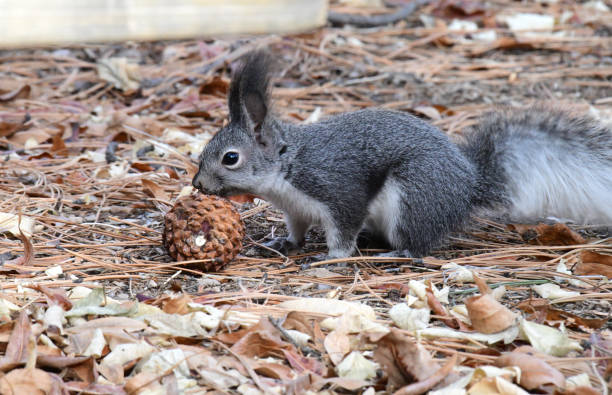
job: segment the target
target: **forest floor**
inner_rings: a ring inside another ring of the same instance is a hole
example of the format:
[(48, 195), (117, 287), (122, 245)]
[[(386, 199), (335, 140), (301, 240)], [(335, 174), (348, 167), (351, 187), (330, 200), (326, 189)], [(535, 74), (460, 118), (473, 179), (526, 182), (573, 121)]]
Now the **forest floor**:
[[(496, 105), (529, 106), (539, 101), (591, 115), (612, 126), (612, 4), (599, 1), (485, 2), (444, 0), (422, 6), (409, 17), (389, 25), (372, 27), (328, 26), (304, 34), (142, 43), (94, 44), (0, 51), (0, 306), (1, 394), (35, 389), (91, 393), (302, 393), (306, 391), (385, 393), (407, 386), (404, 393), (420, 393), (463, 377), (469, 393), (505, 393), (499, 380), (514, 381), (527, 391), (570, 393), (603, 393), (612, 381), (612, 331), (611, 309), (612, 245), (610, 227), (542, 224), (507, 224), (500, 220), (475, 218), (465, 232), (454, 234), (447, 243), (422, 260), (371, 258), (376, 251), (364, 249), (344, 267), (308, 262), (326, 249), (321, 231), (310, 232), (303, 254), (286, 257), (262, 247), (261, 243), (286, 232), (281, 214), (264, 202), (235, 203), (247, 227), (241, 255), (218, 272), (206, 273), (172, 260), (161, 244), (164, 216), (184, 188), (190, 186), (201, 148), (227, 120), (227, 94), (231, 70), (241, 55), (254, 48), (267, 47), (279, 57), (272, 95), (276, 114), (285, 119), (303, 123), (337, 113), (370, 107), (380, 107), (413, 113), (456, 138)], [(369, 15), (393, 10), (332, 4), (334, 12)], [(523, 378), (507, 368), (501, 376), (475, 367), (521, 365)], [(511, 314), (513, 323), (494, 331), (489, 324)], [(479, 317), (470, 304), (486, 299), (485, 317)], [(488, 291), (479, 278), (486, 281), (499, 303), (474, 294)], [(504, 356), (527, 355), (535, 360), (505, 363)], [(585, 380), (577, 390), (565, 379), (584, 373), (573, 381)], [(289, 330), (297, 330), (310, 336), (306, 342)], [(540, 379), (529, 378), (529, 362)], [(340, 320), (323, 319), (340, 312)]]

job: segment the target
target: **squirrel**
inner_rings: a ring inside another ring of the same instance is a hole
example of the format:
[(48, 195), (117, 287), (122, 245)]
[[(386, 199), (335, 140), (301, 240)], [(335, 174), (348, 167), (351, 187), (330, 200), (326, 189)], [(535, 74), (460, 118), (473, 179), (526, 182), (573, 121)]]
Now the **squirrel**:
[(490, 113), (464, 134), (464, 140), (456, 143), (434, 126), (408, 113), (379, 109), (365, 109), (332, 116), (316, 123), (298, 124), (281, 121), (270, 112), (270, 85), (272, 56), (264, 50), (254, 50), (244, 56), (232, 77), (229, 90), (229, 123), (214, 135), (201, 153), (199, 167), (192, 184), (203, 193), (226, 197), (246, 193), (261, 197), (283, 211), (290, 235), (272, 240), (267, 246), (286, 252), (303, 247), (307, 230), (314, 225), (321, 225), (325, 232), (329, 258), (345, 258), (355, 253), (357, 236), (365, 229), (384, 239), (393, 249), (392, 256), (422, 257), (442, 242), (449, 233), (460, 229), (472, 215), (484, 211), (523, 220), (553, 216), (582, 223), (612, 224), (612, 129), (589, 118), (543, 105), (521, 110), (507, 109)]

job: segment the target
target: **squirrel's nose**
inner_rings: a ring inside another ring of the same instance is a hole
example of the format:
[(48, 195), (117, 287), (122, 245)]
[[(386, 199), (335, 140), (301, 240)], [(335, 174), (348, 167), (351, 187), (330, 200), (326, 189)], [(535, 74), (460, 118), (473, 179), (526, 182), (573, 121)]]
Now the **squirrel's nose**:
[(203, 187), (203, 186), (199, 178), (199, 171), (194, 177), (192, 181), (192, 184), (195, 189), (202, 191)]

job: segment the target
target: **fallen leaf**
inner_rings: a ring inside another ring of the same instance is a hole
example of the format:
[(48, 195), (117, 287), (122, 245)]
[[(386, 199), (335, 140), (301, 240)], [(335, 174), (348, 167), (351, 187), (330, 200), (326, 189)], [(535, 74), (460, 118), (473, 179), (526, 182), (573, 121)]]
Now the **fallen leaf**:
[(166, 299), (163, 304), (162, 310), (166, 313), (171, 314), (186, 314), (190, 312), (188, 304), (193, 302), (192, 298), (187, 294), (183, 294), (178, 297)]
[(438, 364), (424, 347), (416, 342), (407, 335), (392, 327), (390, 333), (385, 336), (377, 342), (377, 346), (374, 352), (374, 359), (380, 366), (383, 372), (388, 378), (388, 390), (398, 389), (412, 383), (425, 380), (440, 369)]
[(358, 313), (367, 319), (374, 320), (376, 319), (376, 315), (373, 309), (369, 306), (364, 304), (334, 299), (320, 298), (300, 298), (279, 303), (277, 307), (289, 310), (332, 315), (342, 315), (348, 311), (352, 311)]
[(340, 3), (346, 5), (356, 7), (381, 7), (384, 5), (383, 4), (382, 0), (340, 0)]
[(465, 304), (467, 309), (472, 326), (476, 331), (487, 334), (497, 333), (503, 331), (516, 324), (517, 320), (517, 315), (494, 299), (490, 292), (489, 288), (484, 281), (474, 274), (474, 279), (482, 295), (473, 296), (465, 300)]
[(436, 6), (433, 10), (433, 15), (449, 19), (458, 18), (469, 18), (474, 19), (483, 16), (486, 9), (483, 3), (479, 1), (467, 0), (443, 0), (436, 3)]
[(339, 377), (356, 380), (368, 380), (376, 376), (376, 371), (378, 367), (378, 364), (365, 358), (361, 352), (357, 351), (352, 351), (336, 368)]
[[(25, 363), (27, 359), (28, 343), (32, 335), (32, 331), (29, 317), (25, 309), (20, 312), (18, 319), (16, 320), (3, 356), (0, 360), (0, 371), (7, 371), (18, 365)], [(1, 390), (0, 393), (4, 393)]]
[(8, 139), (11, 143), (21, 147), (25, 147), (29, 141), (33, 141), (38, 144), (42, 144), (51, 138), (52, 134), (42, 129), (33, 128), (35, 129), (25, 130), (16, 132), (10, 137)]
[(539, 30), (545, 30), (550, 31), (554, 26), (555, 21), (554, 16), (550, 15), (537, 14), (533, 13), (518, 13), (513, 15), (501, 16), (500, 19), (507, 24), (511, 31)]
[(566, 389), (570, 389), (578, 387), (590, 387), (591, 385), (589, 375), (586, 373), (583, 373), (569, 377), (565, 380), (565, 385)]
[(31, 237), (34, 231), (35, 220), (29, 216), (9, 213), (4, 212), (0, 212), (0, 233), (10, 232), (14, 236), (18, 238), (22, 232), (26, 237)]
[(589, 386), (577, 386), (572, 388), (558, 391), (560, 390), (555, 391), (554, 395), (601, 395), (601, 392), (596, 390), (593, 388)]
[(470, 283), (474, 281), (474, 279), (472, 271), (464, 267), (453, 262), (449, 262), (451, 263), (444, 264), (441, 268), (450, 281), (461, 284), (466, 283)]
[(569, 228), (566, 224), (560, 223), (556, 223), (553, 225), (542, 224), (534, 225), (511, 224), (507, 225), (510, 230), (519, 233), (523, 240), (531, 244), (540, 245), (556, 246), (561, 245), (570, 245), (585, 244), (585, 239), (577, 233)]
[(170, 197), (163, 188), (153, 181), (146, 179), (142, 179), (141, 181), (144, 189), (148, 194), (158, 200), (166, 202), (170, 202)]
[(197, 338), (203, 338), (209, 336), (209, 331), (218, 327), (220, 322), (218, 318), (200, 311), (196, 311), (188, 314), (171, 314), (159, 313), (159, 314), (143, 316), (144, 321), (148, 322), (150, 326), (154, 328), (161, 333), (173, 336)]
[(559, 387), (565, 386), (565, 378), (561, 372), (551, 366), (543, 360), (535, 356), (524, 353), (516, 352), (513, 352), (504, 354), (496, 359), (495, 365), (501, 367), (518, 366), (521, 370), (519, 385), (529, 390), (535, 389), (547, 384), (552, 384)]
[(128, 63), (128, 58), (118, 57), (113, 57), (109, 58), (100, 59), (97, 64), (98, 77), (112, 84), (116, 88), (128, 93), (137, 90), (140, 86), (140, 81), (141, 79), (138, 64)]
[(466, 394), (470, 395), (530, 395), (528, 393), (518, 386), (512, 383), (500, 376), (485, 378), (472, 385)]
[(50, 374), (40, 369), (26, 369), (15, 369), (3, 376), (0, 380), (0, 393), (4, 395), (41, 394), (62, 394), (62, 381), (54, 380)]
[(583, 318), (573, 313), (552, 308), (549, 301), (545, 299), (535, 299), (531, 298), (518, 304), (516, 307), (528, 314), (527, 318), (531, 321), (542, 323), (546, 322), (550, 325), (556, 326), (562, 324), (566, 327), (574, 329), (580, 329), (587, 332), (591, 332), (596, 329), (600, 329), (608, 320), (607, 318), (597, 319), (591, 319)]
[(472, 341), (483, 342), (489, 344), (493, 344), (502, 341), (506, 344), (508, 344), (515, 340), (519, 333), (519, 329), (518, 326), (510, 326), (507, 330), (491, 334), (486, 334), (475, 332), (468, 333), (455, 330), (449, 328), (431, 327), (420, 330), (417, 331), (417, 335), (429, 338), (446, 338), (444, 337), (459, 339), (463, 339)]
[(565, 356), (571, 351), (582, 351), (582, 348), (578, 342), (569, 338), (566, 333), (564, 333), (554, 328), (547, 326), (531, 322), (527, 320), (523, 319), (520, 324), (521, 333), (537, 351), (551, 355), (561, 357)]
[(389, 316), (398, 327), (405, 330), (412, 330), (423, 329), (429, 326), (430, 316), (430, 308), (425, 308), (417, 309), (409, 307), (406, 303), (401, 303), (392, 307), (389, 311)]
[(602, 254), (592, 251), (582, 250), (580, 256), (580, 261), (574, 268), (574, 273), (578, 275), (602, 275), (609, 279), (612, 279), (612, 255)]
[(569, 291), (562, 289), (559, 285), (551, 283), (544, 283), (546, 284), (533, 285), (532, 287), (541, 297), (553, 300), (566, 297), (572, 297), (579, 296), (580, 292), (573, 291)]
[(0, 102), (5, 102), (18, 99), (25, 99), (29, 98), (31, 90), (31, 86), (28, 84), (24, 84), (11, 91), (6, 93), (0, 94)]
[(319, 376), (326, 376), (327, 366), (318, 360), (319, 359), (306, 357), (299, 355), (294, 351), (290, 350), (283, 350), (285, 357), (291, 366), (298, 374), (306, 372), (310, 372), (314, 373)]
[(0, 137), (9, 137), (22, 128), (23, 124), (22, 122), (16, 122), (0, 121)]
[(278, 363), (259, 361), (253, 362), (253, 368), (255, 372), (263, 376), (268, 377), (274, 379), (286, 381), (295, 378), (295, 373), (291, 367)]
[(231, 347), (231, 350), (237, 354), (251, 358), (257, 357), (262, 358), (268, 357), (283, 358), (284, 354), (283, 350), (293, 350), (296, 348), (291, 344), (286, 342), (281, 339), (279, 330), (271, 324), (267, 318), (262, 318), (257, 324), (248, 329), (243, 337)]
[(450, 375), (457, 362), (457, 355), (455, 352), (450, 359), (439, 369), (426, 379), (403, 387), (394, 393), (394, 395), (419, 395), (427, 392)]
[(203, 83), (199, 88), (199, 92), (202, 94), (206, 94), (224, 97), (226, 96), (229, 90), (229, 81), (219, 76), (214, 76), (213, 78)]
[(64, 132), (61, 132), (54, 134), (52, 138), (52, 146), (50, 150), (53, 154), (65, 156), (68, 152), (68, 150), (66, 146), (62, 136)]
[(126, 317), (102, 317), (104, 318), (93, 319), (72, 327), (66, 329), (66, 333), (78, 333), (87, 330), (99, 329), (106, 333), (109, 331), (116, 331), (117, 328), (121, 328), (121, 331), (126, 333), (142, 331), (147, 328), (146, 324), (140, 320)]
[(366, 333), (371, 337), (377, 334), (381, 337), (388, 333), (389, 329), (384, 325), (378, 323), (362, 314), (362, 311), (358, 310), (354, 311), (349, 311), (343, 314), (339, 317), (333, 317), (327, 318), (321, 322), (321, 326), (326, 329), (335, 330), (340, 332), (349, 334)]
[(117, 346), (108, 354), (103, 358), (99, 365), (100, 372), (110, 381), (116, 384), (120, 384), (123, 379), (123, 366), (130, 362), (138, 360), (151, 354), (156, 351), (156, 348), (144, 341), (138, 342), (140, 343), (122, 344)]
[(351, 343), (347, 333), (338, 330), (334, 330), (325, 337), (324, 344), (325, 349), (331, 360), (334, 365), (338, 365), (343, 359), (351, 350)]
[(443, 307), (438, 298), (435, 297), (433, 292), (430, 283), (430, 287), (426, 288), (426, 294), (427, 300), (429, 307), (436, 315), (441, 316), (446, 318), (438, 318), (441, 320), (448, 326), (455, 329), (468, 330), (463, 323), (455, 318), (447, 312), (447, 310)]

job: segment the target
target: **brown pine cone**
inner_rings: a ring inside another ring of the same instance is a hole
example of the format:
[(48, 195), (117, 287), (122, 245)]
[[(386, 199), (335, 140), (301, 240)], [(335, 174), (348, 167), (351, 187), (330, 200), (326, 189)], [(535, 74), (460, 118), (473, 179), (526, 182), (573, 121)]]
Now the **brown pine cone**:
[(164, 230), (162, 237), (164, 246), (172, 257), (178, 261), (193, 260), (208, 260), (210, 261), (189, 265), (205, 271), (218, 271), (232, 260), (241, 251), (244, 234), (244, 227), (239, 214), (230, 202), (216, 196), (199, 194), (179, 198), (172, 209), (166, 214)]

